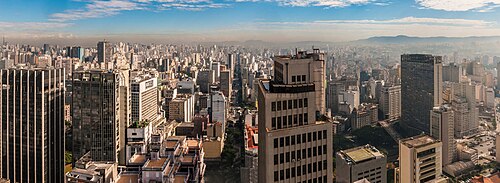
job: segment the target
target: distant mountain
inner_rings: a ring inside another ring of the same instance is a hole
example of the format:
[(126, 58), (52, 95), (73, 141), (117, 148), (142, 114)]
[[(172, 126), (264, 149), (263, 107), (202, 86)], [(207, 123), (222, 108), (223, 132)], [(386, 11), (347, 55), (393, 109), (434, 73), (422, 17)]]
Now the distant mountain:
[(398, 44), (419, 43), (433, 43), (456, 42), (473, 42), (496, 41), (500, 41), (500, 36), (483, 36), (461, 37), (412, 37), (403, 35), (399, 35), (397, 36), (385, 36), (371, 37), (367, 39), (365, 39), (354, 41), (356, 43), (367, 43), (390, 44)]

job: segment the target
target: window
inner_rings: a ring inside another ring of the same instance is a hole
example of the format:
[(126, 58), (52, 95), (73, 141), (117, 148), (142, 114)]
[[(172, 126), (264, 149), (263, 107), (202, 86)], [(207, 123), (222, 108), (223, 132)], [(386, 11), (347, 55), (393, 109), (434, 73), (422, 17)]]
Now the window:
[(307, 136), (307, 142), (311, 142), (312, 138), (312, 135), (310, 131)]
[(278, 148), (279, 144), (278, 146), (278, 138), (275, 138), (273, 143), (274, 147), (274, 148)]
[(305, 82), (306, 80), (306, 75), (302, 75), (302, 81)]
[(323, 166), (324, 170), (327, 170), (328, 165), (327, 167), (327, 161), (325, 160), (323, 160)]
[(306, 173), (307, 171), (306, 165), (303, 165), (302, 168), (302, 175), (308, 174)]
[(296, 98), (294, 101), (294, 106), (293, 107), (294, 109), (298, 107), (298, 100)]
[(298, 99), (298, 104), (299, 106), (297, 107), (302, 108), (303, 107), (303, 103), (302, 99)]
[(312, 148), (313, 152), (313, 156), (317, 156), (317, 148), (315, 147)]
[(323, 130), (323, 139), (327, 139), (327, 130)]
[(274, 165), (277, 165), (278, 163), (278, 156), (276, 153), (274, 156)]
[(315, 161), (313, 164), (313, 172), (317, 172), (317, 164)]
[(296, 151), (297, 157), (297, 159), (300, 159), (301, 157), (301, 151), (299, 150)]
[(284, 157), (284, 153), (281, 153), (280, 156), (280, 164), (283, 164), (285, 159)]
[(290, 115), (289, 114), (288, 119), (289, 126), (292, 126), (292, 115)]
[(295, 145), (295, 138), (296, 140), (295, 136), (291, 136), (291, 145)]
[(306, 149), (302, 149), (302, 159), (305, 159), (307, 154), (306, 153)]
[(322, 155), (322, 150), (321, 146), (318, 146), (318, 155)]
[(310, 148), (307, 149), (308, 157), (308, 158), (312, 157), (312, 149)]
[(284, 157), (286, 157), (286, 161), (287, 163), (290, 162), (290, 152), (286, 152), (286, 156)]
[(294, 124), (298, 124), (298, 118), (296, 114), (292, 117), (294, 117)]
[(303, 122), (303, 118), (302, 114), (297, 115), (299, 116), (298, 122), (299, 120), (299, 125), (303, 125), (304, 123)]
[(312, 134), (313, 138), (313, 141), (316, 141), (317, 139), (317, 132), (313, 132), (313, 136)]
[(274, 117), (272, 117), (272, 129), (276, 129), (276, 118)]
[(309, 163), (308, 166), (308, 173), (312, 173), (312, 164)]
[(286, 169), (286, 179), (289, 179), (290, 177), (290, 169)]
[(280, 170), (280, 180), (284, 180), (284, 170)]
[(293, 104), (292, 100), (288, 100), (288, 109), (292, 109), (293, 108)]
[(287, 136), (285, 140), (286, 144), (286, 146), (289, 146), (290, 144), (290, 136)]
[(301, 143), (301, 136), (299, 135), (297, 135), (297, 144)]
[(282, 136), (280, 139), (280, 147), (284, 147), (284, 139)]
[(326, 154), (327, 154), (327, 146), (325, 145), (323, 145), (323, 153)]
[(296, 82), (296, 76), (292, 76), (292, 82)]
[(287, 101), (285, 100), (286, 101), (282, 101), (283, 110), (287, 110)]
[(281, 109), (281, 102), (279, 100), (277, 103), (277, 111), (280, 111)]
[(302, 175), (301, 166), (299, 166), (301, 165), (297, 166), (297, 176), (301, 176)]
[(304, 108), (307, 107), (308, 107), (308, 98), (304, 98), (303, 101), (304, 99)]
[(287, 127), (288, 126), (287, 117), (285, 116), (284, 115), (282, 119), (283, 121), (283, 127)]
[(297, 168), (293, 167), (291, 169), (291, 176), (292, 178), (296, 176), (296, 169)]
[(322, 171), (322, 163), (320, 163), (322, 162), (318, 163), (318, 171)]
[(306, 113), (302, 114), (304, 115), (304, 119), (302, 120), (304, 120), (304, 124), (308, 124), (308, 114)]
[(281, 117), (277, 117), (277, 121), (278, 129), (282, 129), (282, 126)]
[(291, 160), (296, 160), (296, 153), (297, 152), (293, 151), (291, 153)]
[(274, 179), (275, 183), (277, 181), (279, 181), (278, 178), (278, 171), (274, 171)]
[(272, 102), (271, 104), (272, 106), (272, 111), (276, 111), (276, 102)]
[(305, 143), (306, 141), (306, 134), (304, 134), (306, 133), (302, 134), (302, 143)]

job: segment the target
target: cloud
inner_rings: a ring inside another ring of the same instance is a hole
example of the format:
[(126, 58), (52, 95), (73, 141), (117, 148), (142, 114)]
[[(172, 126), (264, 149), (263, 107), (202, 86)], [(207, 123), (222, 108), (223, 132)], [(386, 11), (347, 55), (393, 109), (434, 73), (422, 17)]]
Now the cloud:
[[(330, 8), (337, 7), (345, 7), (353, 5), (361, 5), (368, 4), (373, 2), (376, 5), (389, 5), (385, 2), (378, 2), (377, 4), (376, 0), (262, 0), (260, 1), (271, 2), (276, 2), (281, 5), (283, 6), (302, 7), (307, 7), (311, 6), (324, 7)], [(233, 0), (236, 2), (257, 2), (261, 0), (259, 0)]]
[(211, 8), (220, 8), (227, 7), (230, 5), (219, 3), (215, 3), (210, 0), (90, 0), (85, 6), (84, 8), (78, 9), (74, 9), (66, 10), (63, 12), (50, 15), (50, 21), (63, 22), (83, 19), (94, 18), (106, 17), (116, 15), (123, 11), (144, 10), (153, 11), (157, 11), (173, 9), (185, 10), (194, 11), (199, 11)]
[(448, 11), (469, 11), (486, 12), (491, 11), (496, 8), (500, 6), (500, 0), (416, 0), (416, 3), (420, 5), (421, 7), (429, 9), (441, 10)]
[(324, 23), (322, 24), (331, 23), (339, 24), (342, 23), (347, 24), (351, 23), (364, 24), (413, 24), (432, 25), (436, 25), (459, 26), (465, 26), (482, 27), (489, 26), (495, 24), (494, 22), (490, 22), (482, 20), (460, 19), (455, 19), (433, 18), (427, 18), (407, 17), (398, 19), (382, 20), (331, 20), (315, 21), (311, 23)]

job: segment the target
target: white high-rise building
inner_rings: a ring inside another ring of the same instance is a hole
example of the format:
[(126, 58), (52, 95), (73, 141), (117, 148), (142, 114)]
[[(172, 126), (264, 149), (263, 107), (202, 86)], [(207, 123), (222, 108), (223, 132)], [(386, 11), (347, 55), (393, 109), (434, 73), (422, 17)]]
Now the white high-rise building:
[(430, 136), (442, 142), (442, 158), (443, 166), (453, 163), (456, 159), (457, 155), (457, 151), (456, 142), (454, 138), (454, 113), (450, 106), (444, 105), (440, 107), (434, 107), (430, 114), (431, 118), (431, 123)]
[(400, 118), (401, 116), (401, 88), (400, 84), (395, 86), (389, 86), (383, 87), (381, 94), (379, 105), (386, 119), (395, 120)]

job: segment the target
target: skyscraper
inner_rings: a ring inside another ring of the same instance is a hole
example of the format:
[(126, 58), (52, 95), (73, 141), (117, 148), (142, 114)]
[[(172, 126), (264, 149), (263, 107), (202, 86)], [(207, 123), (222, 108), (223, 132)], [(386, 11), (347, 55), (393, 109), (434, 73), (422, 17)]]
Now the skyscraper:
[(430, 111), (431, 115), (431, 123), (430, 136), (442, 142), (442, 165), (444, 166), (453, 163), (456, 159), (457, 154), (456, 143), (454, 137), (454, 113), (450, 106), (444, 105), (439, 107), (435, 107)]
[(230, 70), (223, 70), (225, 71), (221, 71), (220, 80), (220, 90), (224, 95), (227, 99), (229, 99), (231, 98), (232, 88), (232, 78)]
[(152, 78), (148, 76), (140, 76), (131, 81), (131, 87), (131, 121), (132, 123), (146, 120), (150, 122), (156, 121), (159, 114), (158, 101), (157, 78)]
[[(259, 80), (258, 104), (259, 130), (258, 136), (259, 140), (259, 162), (259, 182), (304, 182), (332, 182), (333, 160), (332, 152), (333, 148), (332, 127), (331, 123), (316, 120), (317, 104), (316, 100), (318, 95), (316, 90), (321, 88), (313, 78), (319, 79), (322, 75), (321, 71), (324, 67), (324, 63), (321, 59), (319, 51), (315, 50), (313, 54), (300, 53), (295, 57), (283, 56), (274, 58), (275, 71), (274, 80)], [(319, 99), (324, 102), (324, 98)]]
[(429, 122), (430, 117), (428, 112), (435, 106), (440, 106), (442, 102), (442, 57), (422, 54), (406, 54), (401, 56), (401, 88), (402, 108), (401, 125), (405, 128), (422, 132), (429, 134), (430, 127)]
[(89, 70), (87, 71), (78, 71), (73, 73), (72, 109), (73, 125), (73, 157), (75, 162), (89, 151), (93, 161), (100, 161), (119, 162), (121, 165), (125, 163), (124, 149), (125, 127), (127, 121), (124, 112), (128, 110), (120, 109), (127, 106), (120, 104), (128, 98), (122, 90), (126, 90), (126, 88), (121, 86), (128, 78), (122, 73), (116, 71), (114, 72), (102, 70)]
[(401, 88), (400, 84), (395, 86), (387, 86), (382, 88), (382, 90), (380, 100), (380, 107), (384, 115), (385, 119), (395, 120), (400, 118), (401, 114)]
[(98, 63), (108, 62), (112, 61), (112, 48), (109, 42), (105, 41), (101, 41), (103, 42), (98, 42), (97, 46), (98, 56)]
[(35, 68), (14, 68), (7, 70), (0, 70), (0, 83), (1, 91), (0, 100), (1, 142), (2, 140), (1, 151), (0, 168), (2, 173), (0, 178), (6, 178), (13, 182), (64, 182), (64, 162), (65, 140), (64, 129), (65, 75), (63, 69)]
[(421, 135), (409, 138), (400, 140), (399, 145), (399, 167), (395, 169), (395, 175), (396, 182), (400, 183), (404, 183), (427, 182), (441, 178), (442, 172), (442, 143), (438, 141), (427, 135)]

